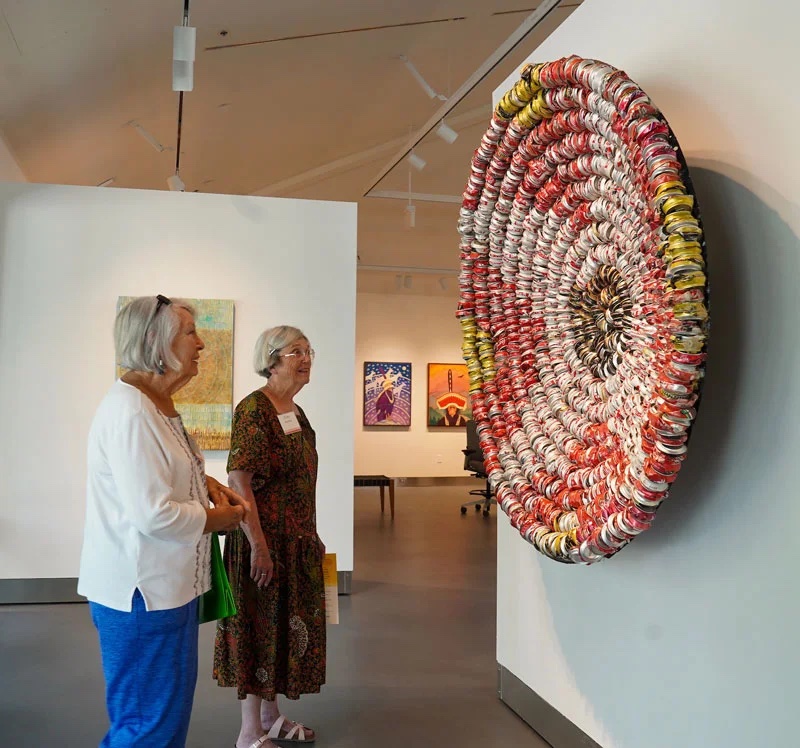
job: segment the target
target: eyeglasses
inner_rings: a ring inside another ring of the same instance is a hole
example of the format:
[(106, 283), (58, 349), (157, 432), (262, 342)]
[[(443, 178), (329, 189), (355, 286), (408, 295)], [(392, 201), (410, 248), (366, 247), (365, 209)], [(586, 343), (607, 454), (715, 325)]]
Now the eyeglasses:
[(279, 357), (287, 358), (294, 357), (301, 357), (299, 358), (308, 357), (312, 362), (315, 358), (315, 349), (309, 349), (302, 351), (294, 351), (289, 353), (283, 354), (279, 354)]

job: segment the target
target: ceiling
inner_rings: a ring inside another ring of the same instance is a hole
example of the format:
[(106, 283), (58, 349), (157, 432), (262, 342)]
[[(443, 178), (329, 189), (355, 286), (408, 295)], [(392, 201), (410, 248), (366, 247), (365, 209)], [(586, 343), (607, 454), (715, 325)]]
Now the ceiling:
[[(184, 95), (180, 171), (187, 190), (359, 202), (359, 254), (361, 265), (455, 270), (458, 265), (457, 202), (416, 202), (416, 227), (404, 223), (410, 170), (402, 147), (444, 103), (428, 97), (399, 57), (405, 55), (435, 91), (450, 97), (534, 10), (539, 0), (338, 0), (333, 4), (316, 0), (190, 0), (190, 25), (198, 29), (193, 91)], [(113, 177), (113, 187), (167, 189), (166, 179), (175, 171), (178, 95), (171, 90), (172, 27), (181, 23), (184, 0), (0, 0), (0, 131), (28, 181), (95, 186)], [(490, 116), (492, 92), (581, 2), (565, 0), (448, 113), (447, 121), (460, 135), (451, 146), (430, 132), (414, 150), (428, 162), (424, 171), (411, 173), (411, 192), (456, 197), (462, 192), (471, 157)], [(455, 284), (418, 272), (410, 290), (392, 273), (365, 270), (358, 275), (360, 291), (453, 293)], [(365, 196), (383, 169), (395, 165), (372, 191), (403, 193), (402, 199)], [(131, 123), (137, 123), (164, 148), (155, 149)]]

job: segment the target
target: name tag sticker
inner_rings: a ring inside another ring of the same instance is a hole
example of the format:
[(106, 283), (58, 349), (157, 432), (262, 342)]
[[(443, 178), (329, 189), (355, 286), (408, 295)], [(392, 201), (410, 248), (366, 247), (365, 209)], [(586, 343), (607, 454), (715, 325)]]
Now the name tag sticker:
[(278, 414), (278, 419), (285, 435), (296, 433), (301, 431), (301, 426), (296, 414), (293, 412)]

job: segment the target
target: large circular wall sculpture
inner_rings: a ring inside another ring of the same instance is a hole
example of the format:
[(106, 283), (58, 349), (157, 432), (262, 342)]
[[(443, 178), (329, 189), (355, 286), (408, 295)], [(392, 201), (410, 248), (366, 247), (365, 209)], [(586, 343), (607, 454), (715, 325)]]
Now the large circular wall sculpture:
[(705, 251), (699, 214), (684, 160), (669, 126), (645, 93), (621, 71), (601, 62), (574, 57), (525, 67), (520, 81), (501, 100), (474, 156), (460, 216), (461, 262), (459, 309), (474, 412), (489, 477), (499, 504), (525, 539), (549, 557), (562, 562), (588, 564), (612, 555), (650, 526), (683, 461), (703, 374), (707, 326)]

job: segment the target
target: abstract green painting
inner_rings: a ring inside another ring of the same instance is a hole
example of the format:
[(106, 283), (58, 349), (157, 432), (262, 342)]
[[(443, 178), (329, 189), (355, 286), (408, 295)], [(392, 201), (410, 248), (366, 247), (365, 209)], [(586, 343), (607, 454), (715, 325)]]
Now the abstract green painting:
[[(233, 389), (233, 338), (234, 304), (229, 300), (186, 298), (196, 311), (196, 327), (205, 347), (201, 354), (198, 375), (176, 393), (173, 399), (187, 430), (202, 450), (226, 450), (230, 448)], [(135, 297), (125, 296), (118, 299), (118, 311)], [(124, 372), (118, 368), (117, 377)]]

